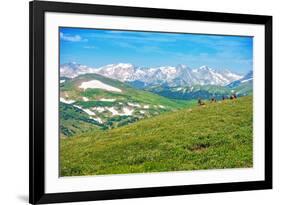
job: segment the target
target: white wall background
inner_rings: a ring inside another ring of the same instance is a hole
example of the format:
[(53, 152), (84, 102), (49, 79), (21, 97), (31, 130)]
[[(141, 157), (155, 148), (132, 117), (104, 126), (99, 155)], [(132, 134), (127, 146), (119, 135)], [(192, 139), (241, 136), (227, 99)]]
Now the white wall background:
[[(19, 0), (9, 1), (7, 0), (0, 3), (0, 21), (1, 25), (0, 38), (0, 138), (0, 204), (8, 205), (27, 204), (28, 198), (28, 86), (28, 47), (29, 43), (28, 34), (28, 0)], [(114, 205), (147, 204), (206, 204), (210, 205), (214, 204), (218, 205), (251, 204), (278, 204), (277, 201), (281, 201), (280, 160), (280, 136), (281, 127), (279, 123), (281, 119), (281, 95), (277, 88), (281, 88), (281, 62), (280, 60), (281, 48), (280, 38), (281, 34), (281, 7), (278, 0), (257, 0), (253, 1), (249, 0), (171, 0), (155, 0), (153, 1), (143, 0), (71, 0), (74, 2), (81, 2), (103, 4), (135, 6), (208, 11), (245, 13), (273, 15), (274, 27), (273, 47), (274, 87), (274, 190), (210, 194), (151, 198), (118, 200), (80, 203), (79, 204)]]

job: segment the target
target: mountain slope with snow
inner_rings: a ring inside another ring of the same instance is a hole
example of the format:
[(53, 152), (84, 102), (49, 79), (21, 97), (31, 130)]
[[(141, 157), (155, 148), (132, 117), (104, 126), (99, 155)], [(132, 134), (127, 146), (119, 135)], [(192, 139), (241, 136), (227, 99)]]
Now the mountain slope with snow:
[(71, 78), (65, 78), (61, 79), (60, 88), (60, 132), (63, 137), (76, 135), (89, 130), (99, 130), (110, 129), (128, 124), (146, 118), (152, 117), (168, 111), (172, 111), (186, 106), (188, 102), (177, 101), (162, 97), (153, 93), (132, 88), (128, 84), (99, 75), (91, 73), (93, 74), (86, 74)]
[(247, 83), (252, 83), (253, 81), (253, 71), (248, 72), (245, 76), (244, 75), (241, 79), (231, 82), (233, 83), (228, 84), (227, 86), (231, 88), (239, 86), (242, 84)]

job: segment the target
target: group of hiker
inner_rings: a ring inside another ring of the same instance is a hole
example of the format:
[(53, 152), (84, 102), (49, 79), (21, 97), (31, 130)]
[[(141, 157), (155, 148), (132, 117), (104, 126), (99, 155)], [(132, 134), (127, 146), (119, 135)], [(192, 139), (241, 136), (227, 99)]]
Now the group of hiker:
[[(222, 96), (222, 100), (224, 101), (224, 100), (228, 99), (232, 100), (237, 99), (237, 95), (235, 94), (230, 95), (229, 97), (227, 96)], [(199, 98), (198, 101), (198, 105), (201, 106), (206, 104), (203, 100)], [(214, 97), (213, 96), (210, 100), (211, 103), (213, 103), (217, 102), (217, 99)]]

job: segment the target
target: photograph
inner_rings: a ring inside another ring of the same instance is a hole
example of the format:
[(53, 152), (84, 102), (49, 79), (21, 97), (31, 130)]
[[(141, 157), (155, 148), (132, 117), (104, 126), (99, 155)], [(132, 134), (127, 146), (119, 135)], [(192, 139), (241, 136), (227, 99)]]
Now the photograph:
[(273, 94), (272, 90), (273, 82), (272, 38), (273, 16), (258, 11), (254, 14), (245, 10), (231, 11), (222, 8), (220, 12), (210, 9), (192, 10), (188, 7), (164, 7), (160, 5), (132, 6), (71, 2), (31, 1), (29, 5), (29, 184), (29, 203), (34, 204), (60, 203), (154, 197), (186, 195), (273, 189)]
[(243, 36), (197, 33), (180, 33), (153, 31), (118, 30), (70, 27), (60, 27), (58, 31), (59, 41), (59, 137), (59, 173), (60, 177), (77, 176), (148, 173), (161, 172), (192, 171), (218, 169), (236, 169), (253, 168), (253, 36)]

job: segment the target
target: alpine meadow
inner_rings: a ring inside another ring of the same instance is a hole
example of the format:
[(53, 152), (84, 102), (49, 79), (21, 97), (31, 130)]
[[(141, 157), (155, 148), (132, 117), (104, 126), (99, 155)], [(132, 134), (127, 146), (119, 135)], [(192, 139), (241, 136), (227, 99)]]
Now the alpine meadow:
[(60, 176), (77, 176), (123, 174), (220, 169), (253, 168), (253, 38), (245, 36), (232, 36), (196, 34), (110, 30), (60, 27), (59, 31), (60, 41), (59, 92), (59, 131), (60, 149), (59, 154)]

